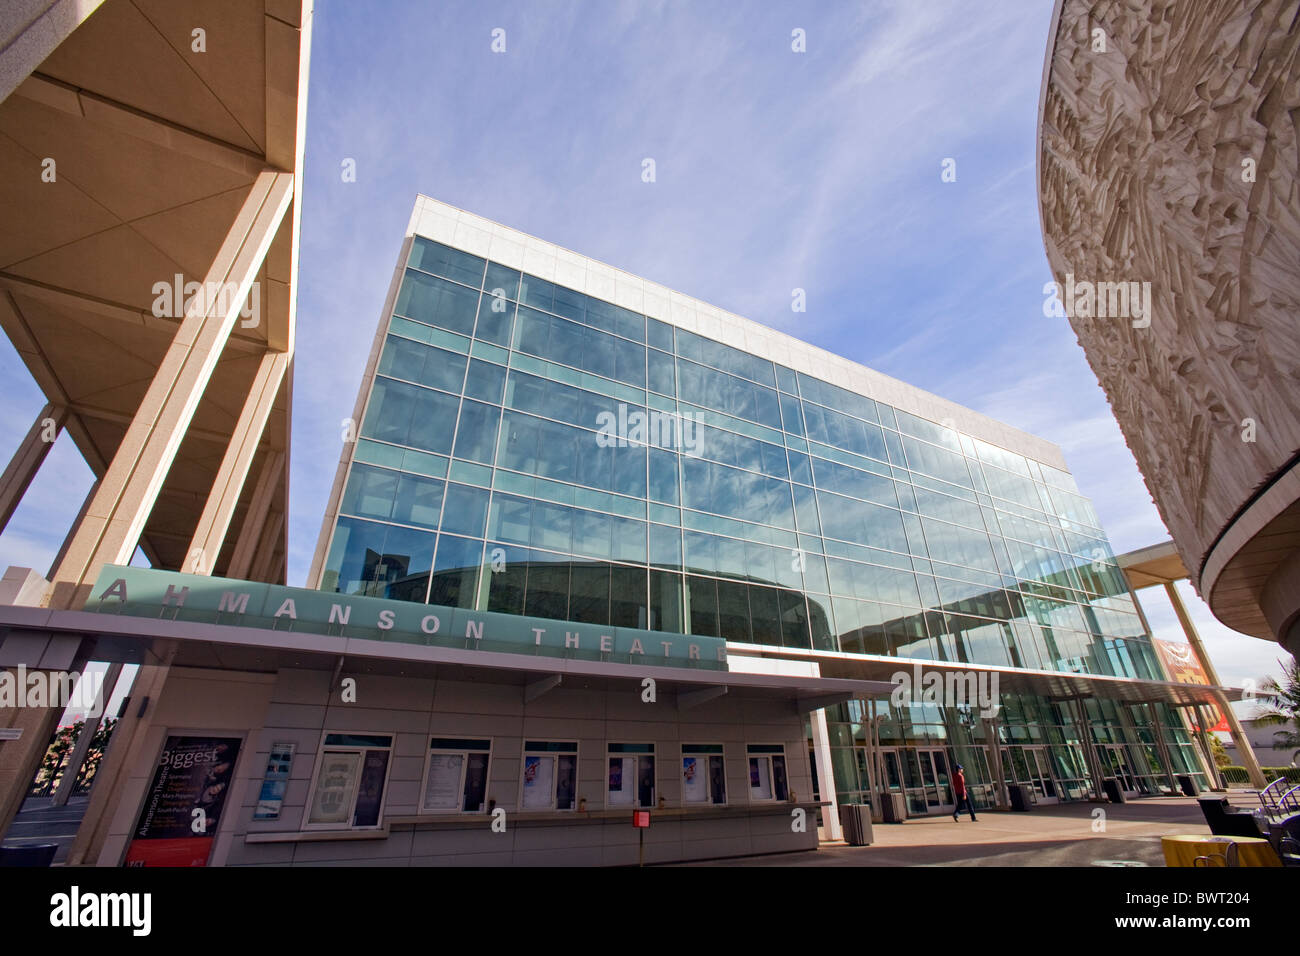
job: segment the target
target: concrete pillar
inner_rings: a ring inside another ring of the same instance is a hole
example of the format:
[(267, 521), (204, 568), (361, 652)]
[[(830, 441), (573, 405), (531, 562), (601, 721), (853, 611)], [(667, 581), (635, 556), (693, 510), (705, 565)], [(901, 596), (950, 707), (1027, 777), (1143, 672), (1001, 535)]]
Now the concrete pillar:
[(283, 512), (276, 512), (271, 515), (264, 525), (255, 556), (248, 576), (249, 580), (278, 583), (275, 573), (281, 563), (274, 560), (275, 546), (284, 528), (285, 516)]
[[(294, 177), (287, 173), (267, 171), (258, 175), (204, 279), (204, 289), (234, 289), (233, 294), (194, 297), (113, 459), (97, 484), (92, 497), (70, 534), (51, 576), (52, 584), (44, 602), (51, 608), (80, 610), (95, 578), (105, 564), (129, 564), (146, 522), (231, 331), (294, 195)], [(0, 832), (5, 831), (21, 804), (61, 713), (57, 708), (21, 709), (28, 726), (21, 741), (6, 742), (0, 749)], [(120, 724), (113, 738), (129, 737), (130, 728)], [(77, 671), (86, 657), (77, 652)]]
[(213, 484), (211, 491), (190, 543), (184, 571), (197, 574), (211, 574), (219, 557), (236, 506), (239, 500), (262, 435), (291, 358), (288, 352), (267, 352), (263, 356)]
[(119, 662), (109, 664), (105, 674), (103, 683), (97, 695), (92, 714), (87, 715), (68, 761), (68, 765), (52, 798), (51, 806), (65, 806), (74, 790), (76, 782), (87, 757), (93, 739), (99, 729), (109, 702), (113, 694), (124, 665)]
[(1226, 786), (1214, 758), (1208, 727), (1212, 725), (1210, 708), (1199, 704), (1192, 706), (1196, 739), (1200, 745), (1208, 779), (1213, 790), (1225, 790)]
[(259, 174), (204, 280), (204, 288), (234, 288), (234, 295), (213, 296), (211, 302), (195, 296), (83, 518), (74, 529), (63, 558), (54, 572), (49, 606), (59, 608), (80, 608), (92, 582), (104, 564), (128, 564), (151, 510), (259, 268), (293, 197), (293, 175), (268, 171)]
[(273, 452), (268, 455), (259, 473), (249, 505), (226, 572), (228, 577), (247, 580), (257, 555), (257, 548), (264, 530), (276, 488), (281, 482), (286, 459), (283, 452)]
[[(1221, 682), (1197, 631), (1177, 590), (1174, 582), (1165, 582), (1164, 587), (1186, 637), (1210, 684), (1215, 688), (1214, 695), (1219, 709), (1227, 721), (1231, 735), (1254, 787), (1261, 790), (1268, 785), (1253, 749), (1237, 716), (1224, 694), (1217, 689)], [(1202, 724), (1203, 729), (1208, 732), (1208, 725)]]
[(23, 497), (33, 478), (53, 445), (67, 418), (67, 407), (48, 402), (41, 411), (25, 436), (0, 478), (0, 534), (4, 530)]
[(823, 802), (828, 803), (823, 809), (823, 820), (827, 837), (830, 841), (839, 841), (843, 839), (842, 829), (838, 816), (838, 806), (829, 746), (829, 734), (824, 710), (817, 710), (810, 713), (810, 723), (816, 757), (819, 788)]

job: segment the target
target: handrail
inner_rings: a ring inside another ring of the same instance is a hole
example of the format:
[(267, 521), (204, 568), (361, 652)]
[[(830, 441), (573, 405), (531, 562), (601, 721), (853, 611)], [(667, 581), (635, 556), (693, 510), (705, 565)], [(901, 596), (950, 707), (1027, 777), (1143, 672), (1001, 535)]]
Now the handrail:
[(1300, 784), (1291, 788), (1283, 794), (1279, 802), (1280, 809), (1287, 812), (1294, 811), (1300, 811)]
[[(1288, 782), (1287, 777), (1280, 777), (1270, 783), (1259, 792), (1259, 798), (1262, 808), (1269, 817), (1281, 816), (1285, 808), (1285, 799), (1291, 794), (1300, 789), (1300, 786), (1294, 787), (1284, 793), (1280, 786)], [(1283, 795), (1279, 801), (1279, 794)]]

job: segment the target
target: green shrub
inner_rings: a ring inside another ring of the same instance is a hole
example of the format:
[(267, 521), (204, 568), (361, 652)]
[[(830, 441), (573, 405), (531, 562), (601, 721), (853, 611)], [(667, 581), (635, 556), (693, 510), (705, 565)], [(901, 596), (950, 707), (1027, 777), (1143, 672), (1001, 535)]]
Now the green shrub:
[[(1294, 767), (1262, 767), (1261, 769), (1266, 780), (1270, 783), (1280, 777), (1284, 777), (1293, 785), (1300, 785), (1300, 768)], [(1226, 783), (1250, 786), (1249, 772), (1243, 766), (1226, 766), (1219, 769)]]

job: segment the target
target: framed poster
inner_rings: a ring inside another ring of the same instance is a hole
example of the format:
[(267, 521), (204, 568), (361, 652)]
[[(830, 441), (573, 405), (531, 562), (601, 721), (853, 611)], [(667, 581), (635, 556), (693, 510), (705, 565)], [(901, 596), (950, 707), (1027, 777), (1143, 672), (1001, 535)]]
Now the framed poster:
[(685, 802), (696, 803), (704, 803), (708, 801), (708, 779), (705, 775), (701, 766), (699, 758), (694, 756), (682, 757), (683, 771), (683, 794)]
[(358, 781), (361, 755), (358, 751), (338, 752), (327, 751), (323, 755), (309, 819), (311, 823), (347, 823)]
[(610, 756), (609, 761), (608, 806), (632, 806), (635, 802), (636, 771), (637, 765), (635, 756)]
[(423, 809), (428, 810), (445, 810), (458, 808), (461, 797), (461, 782), (464, 754), (432, 754), (429, 759), (429, 765)]
[(523, 806), (527, 809), (550, 809), (552, 805), (552, 797), (554, 782), (554, 768), (555, 758), (551, 756), (525, 756)]
[(206, 866), (234, 772), (243, 738), (231, 737), (168, 736), (142, 806), (126, 856), (126, 866)]
[(295, 745), (291, 743), (273, 743), (268, 759), (264, 777), (256, 808), (253, 816), (253, 820), (269, 820), (278, 819), (287, 788)]

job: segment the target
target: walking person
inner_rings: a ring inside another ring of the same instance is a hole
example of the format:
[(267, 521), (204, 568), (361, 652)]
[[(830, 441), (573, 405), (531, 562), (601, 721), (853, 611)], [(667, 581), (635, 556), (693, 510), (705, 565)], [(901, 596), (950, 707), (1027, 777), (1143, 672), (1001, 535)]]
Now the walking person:
[(952, 779), (952, 784), (955, 800), (955, 806), (953, 816), (954, 822), (958, 822), (958, 816), (964, 802), (969, 811), (972, 822), (977, 821), (972, 800), (966, 782), (962, 765), (958, 764), (955, 768), (955, 773)]

